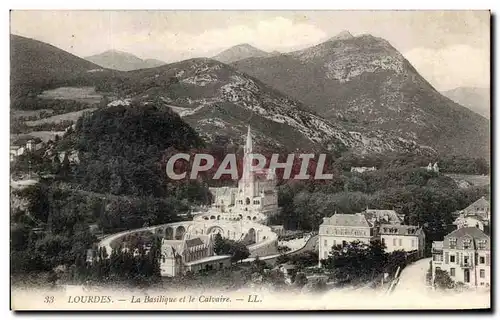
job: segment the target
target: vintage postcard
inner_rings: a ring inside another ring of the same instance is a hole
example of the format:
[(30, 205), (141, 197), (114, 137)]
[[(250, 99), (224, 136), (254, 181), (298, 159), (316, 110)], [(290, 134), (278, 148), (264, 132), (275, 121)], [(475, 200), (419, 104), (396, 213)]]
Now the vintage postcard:
[(490, 11), (32, 11), (12, 10), (10, 16), (10, 222), (11, 310), (312, 310), (491, 309), (492, 269), (490, 209)]

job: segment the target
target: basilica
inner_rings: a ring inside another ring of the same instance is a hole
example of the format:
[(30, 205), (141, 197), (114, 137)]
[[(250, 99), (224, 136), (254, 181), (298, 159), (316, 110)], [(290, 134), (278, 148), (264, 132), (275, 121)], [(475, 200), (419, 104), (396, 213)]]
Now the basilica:
[(203, 218), (222, 220), (250, 220), (262, 223), (266, 221), (269, 216), (278, 213), (278, 196), (276, 188), (276, 178), (274, 174), (266, 169), (252, 170), (252, 158), (251, 156), (253, 151), (251, 130), (249, 126), (244, 150), (243, 174), (236, 187), (209, 188), (213, 196), (213, 201), (208, 214), (204, 214)]

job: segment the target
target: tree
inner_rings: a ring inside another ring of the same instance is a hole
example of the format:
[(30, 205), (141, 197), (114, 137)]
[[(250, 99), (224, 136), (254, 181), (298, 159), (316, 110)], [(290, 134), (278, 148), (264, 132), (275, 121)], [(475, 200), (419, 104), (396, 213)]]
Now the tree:
[(300, 289), (301, 288), (305, 286), (308, 282), (306, 275), (302, 272), (298, 272), (296, 276), (295, 277), (294, 286)]
[(259, 256), (258, 258), (257, 256), (253, 262), (252, 261), (251, 267), (251, 271), (254, 272), (262, 273), (264, 270), (264, 269), (269, 268), (269, 267), (265, 261), (260, 260)]
[(66, 152), (65, 151), (63, 160), (61, 163), (60, 171), (62, 176), (65, 177), (67, 177), (70, 173), (70, 163), (68, 153), (70, 152)]
[(297, 267), (298, 270), (301, 270), (307, 267), (309, 267), (317, 265), (318, 261), (318, 253), (315, 251), (305, 251), (300, 253), (291, 255), (289, 257), (289, 262)]
[(251, 255), (247, 247), (244, 243), (224, 238), (223, 238), (219, 234), (220, 238), (216, 235), (215, 238), (216, 243), (214, 243), (214, 252), (217, 254), (224, 254), (231, 255), (231, 262), (237, 262), (247, 258)]
[(59, 277), (55, 271), (51, 270), (47, 276), (47, 281), (53, 288), (56, 284), (56, 283), (59, 279)]
[(61, 169), (61, 162), (57, 153), (53, 160), (52, 165), (52, 173), (58, 175), (60, 173)]
[(377, 240), (372, 242), (368, 245), (359, 241), (353, 241), (342, 247), (338, 245), (333, 247), (328, 258), (322, 261), (322, 265), (327, 269), (332, 270), (337, 281), (358, 282), (365, 282), (371, 280), (383, 271), (387, 261), (387, 256), (384, 250), (384, 245)]
[(215, 254), (219, 255), (223, 253), (224, 247), (224, 241), (220, 233), (217, 233), (214, 237), (214, 245), (213, 249)]
[(231, 255), (231, 262), (237, 262), (247, 258), (251, 255), (248, 249), (243, 243), (239, 242), (234, 242), (233, 244), (232, 242), (230, 249), (228, 253)]
[(436, 269), (435, 272), (434, 284), (436, 288), (441, 289), (452, 289), (454, 286), (454, 282), (451, 278), (447, 271), (439, 269)]

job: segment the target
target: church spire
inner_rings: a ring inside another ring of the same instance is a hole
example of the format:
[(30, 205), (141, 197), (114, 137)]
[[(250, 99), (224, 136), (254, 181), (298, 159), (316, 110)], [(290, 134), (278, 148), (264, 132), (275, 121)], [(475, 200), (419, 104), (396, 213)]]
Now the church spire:
[(252, 144), (251, 129), (249, 124), (248, 126), (247, 136), (246, 140), (245, 149), (245, 154), (251, 154), (252, 152)]
[(252, 164), (252, 158), (253, 148), (252, 144), (251, 129), (249, 125), (247, 134), (246, 141), (244, 148), (243, 170), (242, 181), (243, 185), (242, 188), (246, 196), (248, 195), (252, 199), (254, 195), (254, 189), (253, 182), (254, 184), (253, 173), (251, 172)]

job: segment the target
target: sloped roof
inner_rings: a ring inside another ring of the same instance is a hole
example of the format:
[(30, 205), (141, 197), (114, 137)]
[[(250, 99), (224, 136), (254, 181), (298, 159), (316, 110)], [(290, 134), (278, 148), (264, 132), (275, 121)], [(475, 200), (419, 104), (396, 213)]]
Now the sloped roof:
[(200, 238), (193, 238), (195, 239), (190, 239), (185, 241), (187, 246), (187, 247), (191, 247), (201, 245), (205, 244), (204, 243)]
[(490, 204), (488, 200), (486, 200), (484, 196), (479, 199), (464, 209), (464, 211), (472, 211), (476, 210), (477, 207), (490, 208)]
[(463, 227), (465, 228), (461, 228), (457, 229), (445, 236), (445, 238), (460, 238), (465, 236), (469, 236), (475, 239), (479, 239), (488, 238), (490, 237), (478, 228), (474, 227)]
[(471, 240), (469, 249), (476, 249), (480, 248), (478, 244), (479, 241), (485, 241), (485, 247), (481, 249), (489, 250), (491, 245), (489, 236), (478, 228), (474, 227), (464, 227), (456, 230), (452, 232), (444, 237), (444, 243), (443, 247), (447, 249), (450, 248), (450, 239), (456, 239), (456, 243), (453, 249), (463, 250), (465, 242), (464, 240), (469, 239)]
[(335, 214), (328, 218), (324, 218), (323, 225), (346, 226), (370, 227), (373, 225), (368, 221), (364, 215), (358, 213), (356, 214)]
[(389, 235), (403, 235), (416, 236), (421, 235), (423, 234), (423, 230), (421, 227), (409, 225), (400, 225), (382, 224), (380, 227), (380, 234)]
[(162, 245), (162, 250), (167, 256), (174, 253), (181, 254), (186, 250), (196, 246), (203, 245), (210, 240), (208, 235), (201, 235), (195, 238), (180, 240), (163, 240)]

